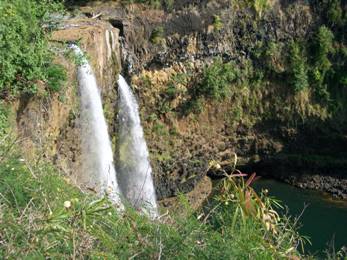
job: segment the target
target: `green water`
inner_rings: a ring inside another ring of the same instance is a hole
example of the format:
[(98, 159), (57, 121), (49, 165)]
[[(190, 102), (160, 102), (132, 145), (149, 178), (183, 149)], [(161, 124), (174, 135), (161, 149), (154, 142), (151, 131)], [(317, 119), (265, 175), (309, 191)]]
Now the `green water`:
[(302, 225), (299, 232), (303, 235), (309, 236), (312, 243), (312, 245), (306, 245), (306, 251), (317, 256), (323, 256), (323, 251), (334, 246), (335, 249), (339, 249), (343, 246), (347, 246), (347, 202), (333, 200), (328, 196), (316, 191), (300, 189), (274, 180), (266, 179), (259, 179), (253, 184), (253, 188), (258, 191), (265, 188), (269, 190), (270, 196), (274, 196), (283, 202), (281, 203), (288, 207), (290, 216), (298, 216), (303, 211), (304, 205), (308, 205), (301, 217), (300, 222)]

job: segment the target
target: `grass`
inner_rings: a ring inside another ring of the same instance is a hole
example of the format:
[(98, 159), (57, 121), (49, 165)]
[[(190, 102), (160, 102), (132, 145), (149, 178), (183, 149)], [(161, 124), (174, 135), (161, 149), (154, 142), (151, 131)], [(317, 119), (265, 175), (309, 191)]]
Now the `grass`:
[(300, 257), (298, 249), (301, 240), (288, 218), (276, 214), (276, 201), (267, 197), (266, 190), (258, 196), (249, 185), (250, 181), (244, 182), (235, 174), (224, 180), (219, 188), (219, 192), (204, 209), (193, 213), (184, 197), (181, 198), (181, 204), (186, 210), (186, 215), (176, 215), (172, 213), (162, 217), (160, 221), (153, 222), (129, 208), (124, 214), (119, 215), (106, 198), (97, 198), (91, 194), (85, 194), (73, 186), (49, 164), (44, 162), (35, 163), (22, 160), (16, 140), (6, 135), (1, 136), (0, 185), (0, 258), (35, 259), (60, 259), (80, 257), (85, 258), (128, 259), (132, 257), (142, 259), (162, 258), (167, 259), (279, 259)]
[[(174, 213), (164, 214), (158, 221), (151, 221), (130, 208), (120, 215), (106, 198), (98, 198), (91, 194), (84, 193), (70, 183), (69, 179), (63, 176), (48, 162), (30, 162), (21, 157), (19, 140), (12, 136), (6, 120), (6, 115), (3, 111), (0, 118), (3, 129), (0, 140), (0, 258), (9, 259), (45, 259), (86, 258), (127, 259), (131, 258), (148, 259), (160, 258), (167, 259), (213, 259), (228, 258), (276, 259), (297, 255), (297, 238), (287, 232), (289, 228), (281, 229), (281, 220), (274, 224), (278, 229), (277, 233), (266, 227), (261, 219), (245, 212), (243, 205), (248, 201), (239, 197), (236, 201), (232, 194), (248, 194), (250, 187), (246, 185), (239, 185), (234, 176), (226, 179), (218, 195), (204, 208), (196, 212), (191, 210), (187, 201), (181, 195), (181, 203), (185, 213), (178, 215)], [(272, 210), (272, 201), (262, 197), (256, 198), (255, 192), (251, 199), (254, 206), (264, 210)]]

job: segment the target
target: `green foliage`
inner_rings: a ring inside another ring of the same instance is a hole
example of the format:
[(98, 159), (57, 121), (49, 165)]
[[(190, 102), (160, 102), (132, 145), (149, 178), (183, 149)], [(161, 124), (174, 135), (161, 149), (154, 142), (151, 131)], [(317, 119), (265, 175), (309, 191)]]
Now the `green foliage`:
[(164, 0), (164, 5), (167, 11), (172, 11), (174, 7), (174, 0)]
[(152, 31), (150, 38), (150, 41), (155, 44), (159, 44), (163, 41), (164, 37), (164, 28), (161, 26), (160, 26), (156, 28)]
[(170, 100), (176, 99), (178, 95), (183, 94), (184, 94), (187, 84), (188, 86), (189, 78), (189, 74), (179, 73), (172, 76), (167, 84), (167, 88), (165, 94), (167, 99)]
[(323, 25), (323, 26), (319, 27), (318, 31), (316, 34), (314, 41), (314, 49), (315, 55), (314, 60), (316, 65), (322, 70), (328, 70), (331, 66), (331, 64), (328, 58), (328, 55), (334, 51), (333, 45), (334, 35), (330, 29)]
[[(264, 12), (268, 7), (269, 5), (268, 0), (245, 0), (245, 4), (249, 7), (253, 8), (256, 13), (260, 18)], [(241, 0), (240, 2), (242, 2)]]
[(5, 106), (1, 100), (0, 103), (0, 138), (3, 138), (9, 131), (8, 115), (8, 111), (6, 107)]
[(221, 16), (215, 15), (214, 14), (213, 20), (213, 24), (214, 30), (219, 31), (223, 28), (223, 23), (220, 17)]
[(268, 5), (268, 0), (254, 0), (253, 3), (254, 8), (259, 16), (262, 16), (263, 12), (267, 9)]
[(275, 41), (269, 41), (267, 45), (265, 50), (261, 57), (263, 60), (266, 70), (267, 70), (271, 73), (275, 73), (279, 74), (283, 72), (284, 70), (283, 61), (283, 57), (281, 45)]
[(312, 71), (313, 84), (314, 84), (316, 92), (321, 99), (328, 100), (329, 98), (329, 93), (327, 87), (326, 80), (327, 74), (331, 68), (332, 64), (330, 61), (329, 56), (334, 51), (333, 44), (334, 34), (325, 26), (321, 26), (318, 30), (314, 39), (313, 47), (314, 49), (314, 63)]
[(168, 134), (168, 132), (165, 125), (158, 120), (154, 123), (152, 130), (153, 128), (153, 130), (157, 135), (162, 136), (167, 136)]
[(343, 1), (339, 0), (323, 0), (319, 3), (322, 9), (323, 16), (327, 21), (328, 24), (332, 26), (343, 26), (344, 20), (344, 12), (342, 7), (343, 3)]
[(233, 82), (237, 79), (237, 75), (238, 71), (233, 63), (223, 63), (222, 59), (217, 59), (209, 66), (205, 67), (202, 73), (202, 79), (197, 87), (194, 91), (196, 96), (202, 96), (209, 99), (216, 100), (221, 100), (225, 98), (230, 95), (230, 87)]
[(30, 0), (26, 1), (14, 0), (12, 1), (6, 0), (0, 2), (0, 69), (1, 73), (0, 80), (0, 91), (3, 95), (26, 93), (32, 94), (36, 92), (36, 82), (39, 80), (45, 80), (50, 76), (47, 69), (52, 60), (52, 55), (49, 50), (45, 36), (45, 32), (42, 26), (44, 22), (48, 20), (48, 13), (56, 10), (61, 6), (49, 0), (41, 1)]
[(48, 67), (47, 72), (47, 80), (49, 88), (52, 92), (59, 92), (66, 81), (67, 77), (65, 68), (60, 65), (56, 64), (52, 64), (52, 65)]
[(308, 88), (309, 84), (308, 83), (308, 77), (307, 73), (308, 71), (302, 48), (298, 42), (293, 41), (290, 46), (289, 59), (289, 72), (290, 82), (292, 87), (295, 92), (298, 92), (304, 89)]

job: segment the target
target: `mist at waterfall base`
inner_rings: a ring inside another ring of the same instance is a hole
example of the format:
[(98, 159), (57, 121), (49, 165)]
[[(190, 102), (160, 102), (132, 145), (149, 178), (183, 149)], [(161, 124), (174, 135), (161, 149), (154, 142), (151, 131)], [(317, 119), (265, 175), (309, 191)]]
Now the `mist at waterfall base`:
[(78, 80), (80, 96), (80, 105), (81, 149), (82, 163), (80, 172), (77, 176), (76, 182), (85, 187), (95, 190), (98, 194), (102, 196), (106, 194), (112, 202), (118, 205), (119, 209), (124, 209), (120, 197), (120, 191), (117, 183), (110, 138), (109, 138), (107, 126), (103, 111), (101, 98), (95, 77), (90, 66), (84, 57), (82, 52), (79, 47), (75, 45), (70, 46), (81, 63), (78, 67)]
[(116, 166), (118, 175), (117, 177), (121, 191), (130, 204), (136, 208), (143, 211), (152, 217), (156, 217), (158, 215), (155, 191), (152, 178), (152, 171), (149, 160), (149, 155), (140, 119), (137, 101), (125, 79), (119, 74), (118, 84), (119, 88), (119, 106), (118, 117), (119, 127), (118, 132), (117, 155)]

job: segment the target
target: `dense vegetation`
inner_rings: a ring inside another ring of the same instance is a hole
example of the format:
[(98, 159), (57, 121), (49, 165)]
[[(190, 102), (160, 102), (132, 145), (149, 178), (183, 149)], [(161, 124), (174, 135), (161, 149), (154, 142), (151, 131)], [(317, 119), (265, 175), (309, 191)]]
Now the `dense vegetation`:
[(0, 80), (0, 96), (3, 98), (25, 94), (33, 94), (37, 93), (39, 87), (45, 86), (46, 90), (53, 91), (58, 91), (66, 77), (65, 72), (61, 66), (52, 63), (53, 58), (53, 54), (48, 45), (46, 34), (51, 27), (50, 22), (49, 14), (60, 9), (61, 5), (49, 0), (43, 1), (30, 0), (26, 1), (15, 0), (13, 1), (0, 1), (0, 69), (1, 73)]

